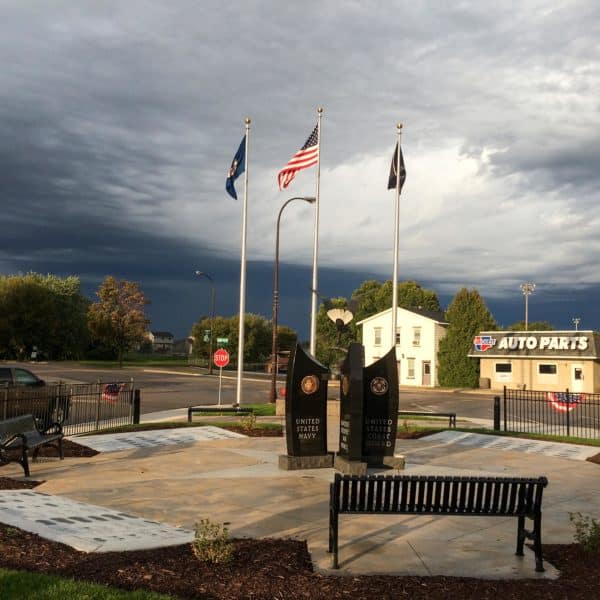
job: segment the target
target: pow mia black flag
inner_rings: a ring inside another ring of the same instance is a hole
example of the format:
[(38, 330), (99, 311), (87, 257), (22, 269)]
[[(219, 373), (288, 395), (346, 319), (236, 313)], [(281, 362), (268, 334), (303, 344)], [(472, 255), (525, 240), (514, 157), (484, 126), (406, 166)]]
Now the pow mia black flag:
[(406, 172), (403, 157), (402, 151), (397, 142), (396, 146), (391, 164), (391, 165), (388, 183), (388, 189), (395, 189), (397, 184), (397, 175), (398, 155), (398, 151), (400, 151), (400, 170), (399, 191), (401, 192), (403, 186), (406, 178)]

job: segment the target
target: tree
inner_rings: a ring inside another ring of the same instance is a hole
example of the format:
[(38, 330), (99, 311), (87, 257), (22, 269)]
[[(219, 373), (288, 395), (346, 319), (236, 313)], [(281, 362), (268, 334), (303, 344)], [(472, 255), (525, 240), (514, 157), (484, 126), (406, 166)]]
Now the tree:
[(88, 324), (94, 339), (99, 341), (115, 351), (119, 361), (119, 365), (122, 366), (124, 352), (142, 343), (149, 321), (145, 315), (145, 306), (149, 303), (144, 294), (137, 283), (124, 280), (118, 280), (111, 276), (107, 276), (96, 293), (100, 300), (90, 306), (88, 312)]
[(79, 278), (74, 276), (60, 277), (51, 274), (45, 275), (31, 272), (25, 275), (0, 276), (0, 356), (7, 358), (28, 358), (34, 347), (47, 358), (54, 359), (78, 358), (89, 341), (86, 318), (89, 301), (81, 294)]
[[(348, 348), (349, 344), (357, 339), (358, 332), (355, 320), (349, 323), (341, 332), (337, 329), (336, 325), (327, 315), (327, 310), (323, 304), (321, 304), (317, 316), (317, 332), (316, 355), (317, 360), (327, 366), (336, 366), (340, 362), (344, 355), (344, 350)], [(341, 297), (330, 300), (334, 308), (346, 308), (348, 304), (346, 298)]]
[[(272, 336), (271, 321), (261, 315), (246, 313), (244, 325), (245, 334), (244, 347), (244, 361), (246, 365), (266, 362), (271, 354)], [(228, 338), (227, 349), (230, 355), (232, 363), (237, 363), (239, 332), (239, 315), (229, 317), (216, 316), (214, 320), (213, 341), (218, 337)], [(211, 329), (211, 321), (209, 317), (203, 317), (193, 325), (191, 333), (194, 339), (193, 353), (197, 356), (208, 356), (209, 348), (209, 342), (204, 340), (204, 332)], [(282, 325), (278, 330), (280, 347), (284, 347), (284, 340), (287, 345), (291, 338), (296, 336), (295, 331)], [(213, 343), (213, 349), (217, 348)]]
[[(553, 325), (546, 321), (534, 321), (528, 323), (527, 327), (528, 331), (552, 331), (556, 329)], [(513, 331), (525, 331), (525, 321), (521, 320), (514, 323), (509, 326), (506, 330)]]
[(462, 288), (454, 297), (446, 313), (449, 324), (446, 336), (440, 342), (438, 356), (438, 377), (440, 385), (451, 387), (477, 387), (479, 383), (479, 363), (478, 359), (467, 357), (473, 345), (473, 339), (480, 331), (491, 330), (496, 327), (495, 321), (478, 291), (474, 289), (470, 290)]
[[(374, 280), (367, 280), (353, 292), (352, 297), (358, 301), (358, 309), (354, 318), (358, 321), (388, 309), (392, 307), (392, 281), (388, 280), (384, 284)], [(397, 296), (398, 306), (402, 308), (418, 308), (438, 312), (442, 311), (436, 292), (422, 287), (414, 281), (399, 282), (397, 289)]]

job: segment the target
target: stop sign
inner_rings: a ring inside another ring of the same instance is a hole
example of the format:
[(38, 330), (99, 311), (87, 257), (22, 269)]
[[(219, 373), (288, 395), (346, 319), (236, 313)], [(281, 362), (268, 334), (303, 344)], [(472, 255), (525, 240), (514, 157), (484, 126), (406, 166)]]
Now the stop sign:
[(221, 348), (216, 351), (213, 356), (213, 361), (216, 366), (221, 368), (227, 366), (229, 363), (229, 358), (230, 360), (229, 354), (226, 349)]

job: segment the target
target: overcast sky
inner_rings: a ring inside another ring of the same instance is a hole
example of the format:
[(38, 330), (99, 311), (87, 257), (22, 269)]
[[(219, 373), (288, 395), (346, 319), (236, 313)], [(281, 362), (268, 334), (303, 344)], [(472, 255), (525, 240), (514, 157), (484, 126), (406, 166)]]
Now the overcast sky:
[[(385, 189), (399, 121), (404, 123), (402, 140), (407, 176), (401, 199), (399, 278), (413, 279), (437, 291), (445, 307), (461, 286), (478, 288), (499, 322), (505, 325), (524, 317), (522, 281), (538, 284), (530, 302), (530, 317), (570, 329), (572, 316), (582, 317), (580, 328), (600, 329), (596, 300), (600, 291), (600, 134), (600, 5), (597, 0), (476, 2), (370, 1), (306, 2), (247, 1), (242, 4), (212, 1), (0, 0), (0, 194), (1, 200), (0, 273), (38, 272), (79, 275), (90, 298), (106, 274), (138, 281), (151, 300), (152, 328), (186, 335), (197, 316), (208, 313), (209, 282), (193, 278), (195, 269), (209, 272), (216, 282), (218, 314), (233, 315), (238, 308), (243, 178), (237, 180), (239, 202), (230, 198), (223, 189), (227, 172), (244, 132), (244, 117), (252, 118), (249, 153), (247, 310), (271, 316), (275, 224), (278, 210), (288, 197), (315, 194), (315, 167), (299, 173), (286, 191), (277, 190), (277, 173), (305, 141), (317, 122), (317, 107), (322, 106), (319, 290), (327, 296), (349, 295), (365, 278), (392, 278), (394, 193)], [(312, 207), (296, 202), (285, 210), (281, 231), (281, 320), (308, 335), (312, 254)]]

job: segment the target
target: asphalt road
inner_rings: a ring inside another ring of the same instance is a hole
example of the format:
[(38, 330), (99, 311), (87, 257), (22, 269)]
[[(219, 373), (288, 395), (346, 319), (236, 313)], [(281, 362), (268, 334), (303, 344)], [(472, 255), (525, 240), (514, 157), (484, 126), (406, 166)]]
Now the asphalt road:
[[(23, 363), (24, 366), (48, 381), (59, 380), (76, 383), (127, 381), (133, 378), (135, 387), (141, 389), (141, 412), (147, 413), (197, 405), (212, 405), (218, 403), (219, 377), (217, 373), (209, 377), (204, 370), (192, 367), (158, 368), (126, 367), (122, 369), (105, 369), (60, 362), (56, 363)], [(453, 391), (432, 389), (409, 389), (402, 387), (400, 394), (400, 408), (406, 410), (432, 412), (455, 412), (459, 418), (491, 421), (494, 392)], [(271, 380), (262, 374), (246, 373), (244, 377), (242, 404), (261, 403), (268, 400)], [(236, 397), (236, 372), (224, 371), (221, 389), (221, 404), (233, 404)], [(330, 397), (339, 397), (337, 382), (329, 382)], [(278, 391), (285, 385), (283, 378), (278, 383)]]

